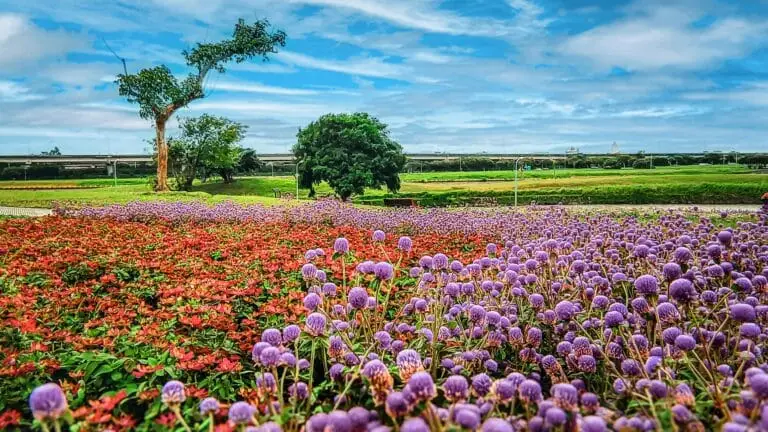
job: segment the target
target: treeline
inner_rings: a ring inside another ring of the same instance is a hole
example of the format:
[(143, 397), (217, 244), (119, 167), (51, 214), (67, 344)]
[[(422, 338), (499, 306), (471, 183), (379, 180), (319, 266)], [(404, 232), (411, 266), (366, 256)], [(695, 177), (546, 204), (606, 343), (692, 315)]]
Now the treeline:
[[(615, 169), (629, 168), (642, 169), (648, 169), (655, 167), (682, 165), (737, 163), (746, 165), (752, 168), (759, 168), (768, 167), (768, 154), (756, 154), (742, 155), (715, 153), (701, 155), (681, 154), (659, 155), (650, 156), (640, 153), (638, 154), (624, 154), (613, 156), (594, 156), (586, 154), (569, 155), (566, 159), (558, 159), (554, 160), (544, 159), (521, 158), (518, 166), (521, 168), (528, 167), (535, 169), (592, 168)], [(442, 160), (422, 161), (410, 160), (406, 165), (406, 172), (445, 172), (468, 171), (513, 170), (515, 162), (509, 159), (497, 160), (491, 158), (473, 157), (462, 157)]]

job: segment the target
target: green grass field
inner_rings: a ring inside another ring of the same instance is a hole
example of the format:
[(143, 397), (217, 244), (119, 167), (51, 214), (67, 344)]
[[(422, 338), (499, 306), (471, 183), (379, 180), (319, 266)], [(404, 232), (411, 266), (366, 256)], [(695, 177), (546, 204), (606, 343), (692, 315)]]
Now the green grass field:
[[(543, 170), (522, 172), (519, 178), (518, 193), (521, 204), (533, 201), (545, 203), (594, 203), (605, 204), (680, 203), (719, 204), (757, 203), (761, 194), (768, 190), (768, 175), (753, 173), (742, 166), (685, 166), (659, 168), (652, 170), (613, 170), (593, 169)], [(95, 205), (146, 200), (192, 200), (213, 203), (227, 201), (269, 204), (283, 203), (287, 201), (274, 198), (274, 189), (291, 194), (295, 194), (295, 179), (289, 176), (239, 178), (234, 184), (226, 184), (216, 181), (195, 184), (191, 192), (152, 193), (146, 179), (118, 179), (118, 187), (109, 179), (42, 181), (0, 181), (0, 205), (31, 207), (51, 207), (56, 202), (66, 205)], [(399, 195), (418, 198), (426, 206), (464, 205), (479, 197), (493, 197), (503, 204), (507, 204), (514, 191), (514, 172), (510, 171), (415, 173), (402, 175), (402, 187)], [(367, 190), (365, 195), (357, 198), (357, 202), (379, 205), (387, 194), (385, 190)], [(332, 195), (332, 190), (324, 183), (316, 188), (319, 196)], [(308, 191), (301, 189), (300, 198), (306, 198)]]

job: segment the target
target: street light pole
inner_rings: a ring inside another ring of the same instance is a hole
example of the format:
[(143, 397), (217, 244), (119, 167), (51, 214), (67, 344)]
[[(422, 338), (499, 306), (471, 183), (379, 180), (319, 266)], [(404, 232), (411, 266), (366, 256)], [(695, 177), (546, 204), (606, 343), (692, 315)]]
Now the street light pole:
[(300, 161), (297, 161), (296, 166), (296, 195), (295, 199), (298, 200), (299, 198), (299, 169)]
[(518, 201), (518, 164), (521, 158), (517, 158), (514, 165), (515, 169), (514, 182), (514, 206), (517, 207)]

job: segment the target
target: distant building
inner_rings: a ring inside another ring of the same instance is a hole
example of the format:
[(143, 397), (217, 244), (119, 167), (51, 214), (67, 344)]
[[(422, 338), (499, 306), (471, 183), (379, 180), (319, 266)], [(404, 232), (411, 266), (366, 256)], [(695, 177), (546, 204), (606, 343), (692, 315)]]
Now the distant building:
[(620, 154), (620, 149), (617, 143), (615, 142), (614, 141), (611, 147), (610, 154), (615, 155)]
[(568, 155), (578, 155), (579, 153), (579, 149), (573, 146), (566, 151), (567, 156)]

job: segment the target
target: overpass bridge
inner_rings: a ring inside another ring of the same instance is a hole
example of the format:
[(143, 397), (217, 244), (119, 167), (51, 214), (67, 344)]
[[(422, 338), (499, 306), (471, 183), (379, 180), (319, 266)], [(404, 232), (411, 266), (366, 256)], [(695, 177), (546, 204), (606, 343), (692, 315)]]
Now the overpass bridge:
[[(145, 163), (154, 163), (153, 155), (69, 155), (55, 156), (33, 155), (0, 155), (0, 164), (21, 164), (25, 165), (40, 164), (81, 165), (101, 165)], [(563, 160), (567, 157), (563, 155), (541, 154), (460, 154), (428, 153), (406, 153), (407, 160), (419, 161), (455, 160), (462, 158), (478, 158), (498, 160), (514, 160), (519, 158), (549, 160)], [(292, 163), (294, 159), (293, 154), (288, 153), (280, 154), (258, 154), (259, 160), (266, 162), (275, 162)]]

